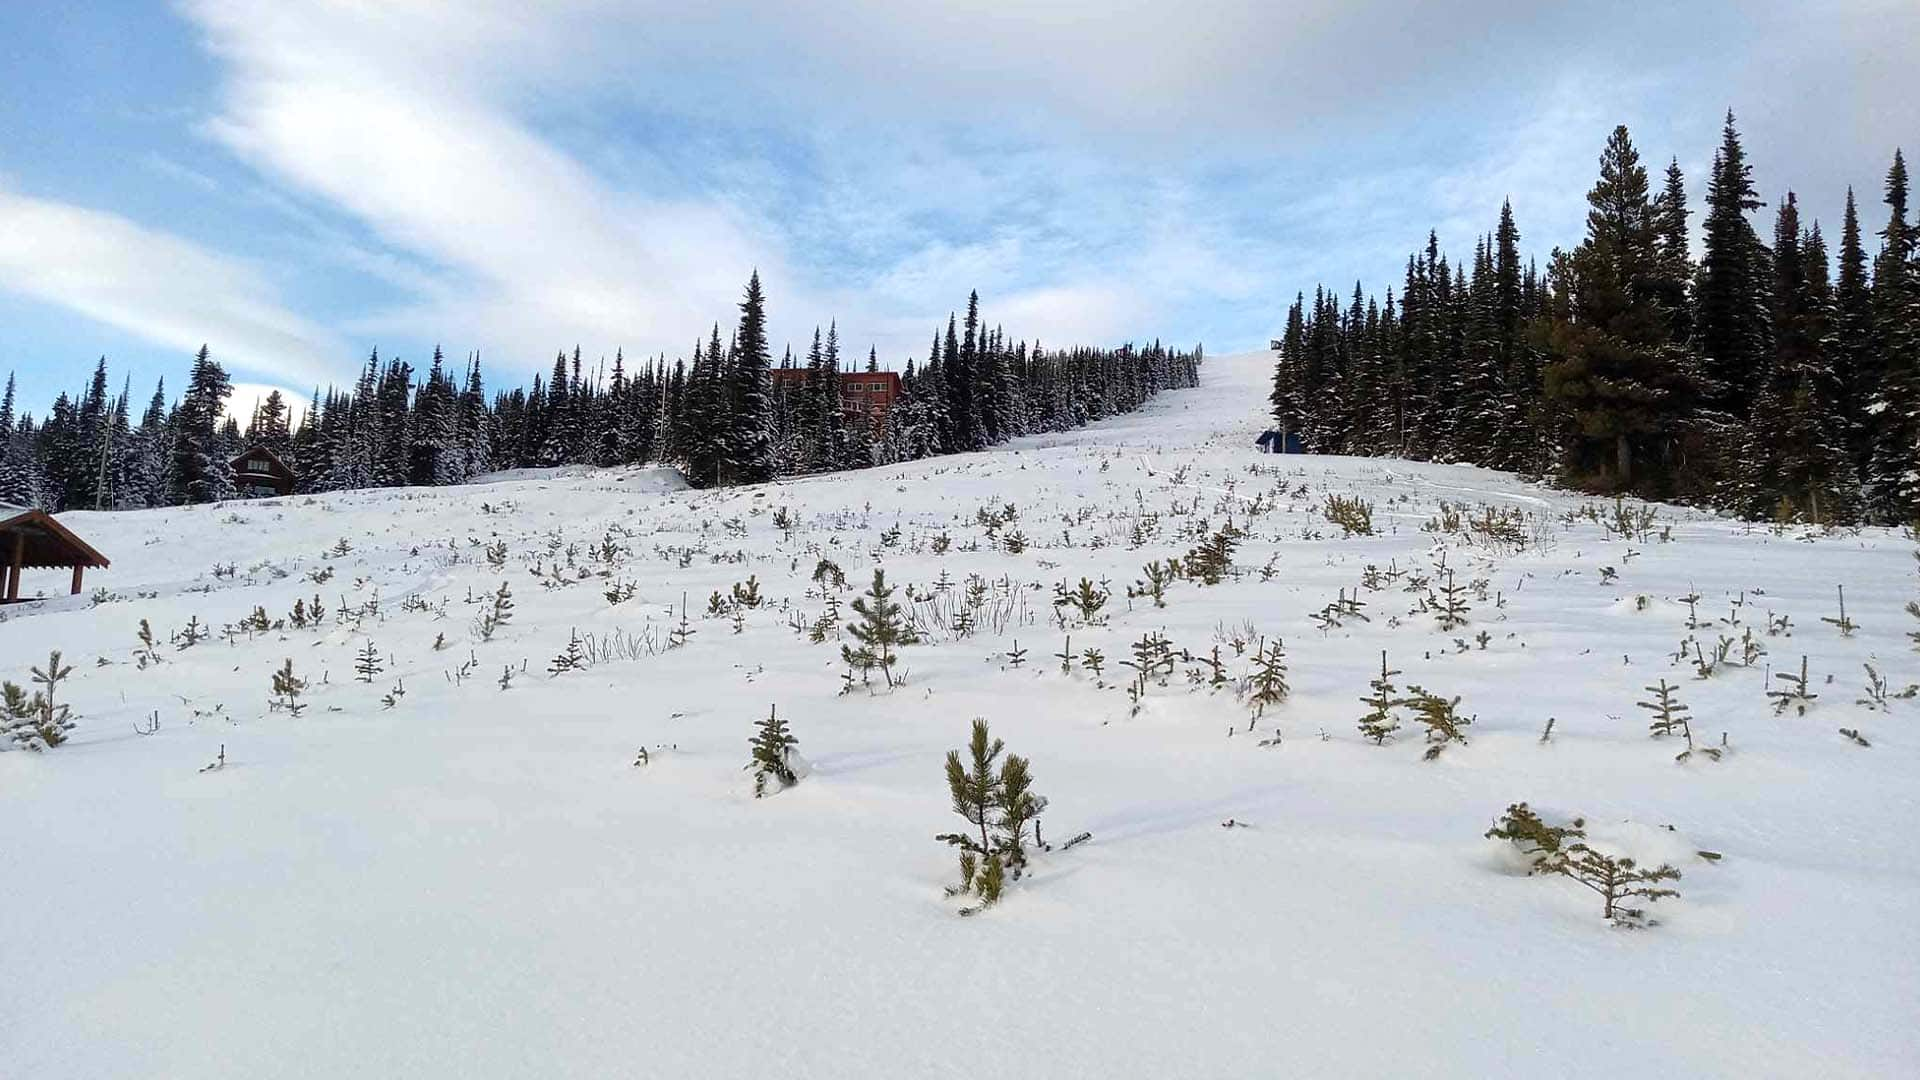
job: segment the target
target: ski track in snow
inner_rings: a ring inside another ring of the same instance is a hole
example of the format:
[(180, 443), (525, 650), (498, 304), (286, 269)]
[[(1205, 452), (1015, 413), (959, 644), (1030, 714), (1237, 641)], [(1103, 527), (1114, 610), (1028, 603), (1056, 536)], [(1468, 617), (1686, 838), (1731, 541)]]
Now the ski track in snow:
[[(59, 596), (0, 620), (0, 675), (18, 681), (54, 647), (73, 661), (74, 740), (49, 754), (0, 753), (0, 907), (13, 917), (0, 962), (12, 1019), (0, 1028), (0, 1077), (1040, 1076), (1883, 1077), (1920, 1075), (1920, 873), (1897, 847), (1920, 808), (1920, 701), (1856, 706), (1867, 662), (1900, 687), (1920, 679), (1903, 604), (1920, 593), (1912, 541), (1883, 530), (1810, 537), (1661, 507), (1672, 540), (1622, 539), (1569, 512), (1591, 501), (1481, 469), (1394, 461), (1256, 455), (1269, 362), (1265, 353), (1208, 359), (1200, 389), (1167, 393), (1138, 413), (980, 453), (722, 492), (686, 492), (663, 470), (519, 472), (466, 488), (353, 493), (62, 519), (113, 558), (106, 604)], [(902, 650), (903, 689), (841, 698), (838, 643), (811, 644), (784, 624), (821, 613), (808, 575), (827, 556), (862, 588), (878, 563), (898, 587), (978, 575), (1029, 587), (1026, 624)], [(1046, 856), (987, 914), (957, 919), (942, 760), (978, 715), (1033, 765), (1050, 841), (1092, 830), (1092, 842)], [(1484, 832), (1510, 801), (1586, 818), (1592, 839), (1686, 874), (1645, 931), (1606, 927), (1594, 897), (1566, 879), (1527, 878)], [(1244, 704), (1174, 677), (1131, 716), (1120, 661), (1148, 630), (1201, 654), (1245, 622), (1287, 643), (1293, 696), (1251, 726)], [(1383, 648), (1409, 684), (1460, 697), (1470, 739), (1427, 764), (1411, 721), (1383, 748), (1354, 729)], [(1185, 552), (1192, 523), (1246, 525), (1236, 581), (1171, 586), (1164, 610), (1124, 596), (1145, 562)], [(1367, 564), (1428, 572), (1440, 550), (1463, 582), (1487, 579), (1463, 629), (1442, 633), (1402, 587), (1360, 588)], [(752, 724), (776, 702), (815, 771), (796, 788), (756, 802), (743, 769)], [(1444, 499), (1532, 512), (1546, 543), (1516, 553), (1422, 530)], [(570, 634), (668, 633), (684, 594), (695, 633), (683, 649), (548, 677)], [(1648, 737), (1642, 686), (1676, 682), (1703, 743), (1731, 745), (1725, 761), (1676, 764), (1677, 740)], [(1703, 679), (1672, 661), (1695, 591), (1705, 645), (1753, 626), (1768, 657)], [(364, 626), (217, 636), (259, 606), (275, 617), (317, 593), (329, 608), (380, 598)], [(610, 605), (603, 576), (549, 588), (532, 574), (611, 538), (636, 598)], [(1108, 626), (1049, 626), (1053, 583), (1109, 580)], [(131, 662), (139, 618), (164, 638), (196, 615), (216, 636), (142, 671)], [(1819, 697), (1806, 716), (1775, 716), (1762, 693), (1806, 654)], [(1327, 492), (1372, 500), (1379, 536), (1345, 538), (1318, 513)], [(301, 718), (267, 710), (269, 673), (288, 657), (313, 683)], [(753, 574), (766, 601), (738, 634), (704, 600)], [(1017, 557), (990, 545), (974, 511), (1013, 503), (1030, 547)], [(516, 616), (490, 643), (475, 640), (472, 603), (508, 580)], [(1105, 685), (1053, 658), (1066, 634), (1107, 654)], [(1369, 619), (1322, 631), (1308, 619), (1344, 589), (1361, 596)], [(371, 685), (353, 680), (353, 655), (371, 638), (389, 666)], [(1139, 508), (1158, 513), (1154, 538), (1129, 546)], [(1828, 626), (1839, 584), (1858, 631)], [(29, 572), (26, 590), (64, 591), (62, 575)], [(1791, 616), (1791, 636), (1765, 635), (1767, 612)], [(495, 540), (509, 547), (504, 571), (482, 557)]]

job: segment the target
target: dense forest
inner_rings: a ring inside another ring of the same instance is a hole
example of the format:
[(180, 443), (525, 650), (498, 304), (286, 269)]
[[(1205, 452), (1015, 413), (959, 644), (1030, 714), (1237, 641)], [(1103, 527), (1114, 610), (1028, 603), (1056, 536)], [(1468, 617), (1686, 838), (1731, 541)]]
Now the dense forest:
[[(657, 463), (678, 466), (696, 487), (741, 484), (975, 450), (1021, 435), (1062, 430), (1135, 409), (1161, 389), (1195, 386), (1202, 353), (1147, 347), (1047, 349), (987, 328), (973, 293), (963, 318), (950, 315), (923, 363), (907, 362), (899, 398), (883, 418), (841, 407), (842, 357), (837, 328), (817, 331), (803, 358), (786, 349), (778, 366), (804, 369), (805, 375), (775, 379), (766, 329), (766, 302), (756, 273), (748, 284), (734, 328), (724, 341), (719, 324), (682, 359), (653, 358), (629, 369), (622, 354), (584, 368), (579, 350), (557, 355), (548, 378), (488, 399), (477, 356), (451, 371), (439, 349), (423, 374), (405, 362), (370, 355), (353, 387), (316, 392), (297, 426), (289, 404), (275, 391), (254, 408), (244, 424), (226, 411), (232, 383), (204, 346), (193, 361), (184, 393), (170, 403), (163, 381), (135, 421), (127, 383), (114, 395), (103, 358), (78, 396), (61, 394), (44, 420), (16, 413), (12, 377), (0, 402), (0, 500), (52, 509), (131, 509), (214, 501), (236, 495), (230, 460), (257, 443), (273, 448), (294, 468), (303, 492), (386, 486), (454, 484), (512, 467)], [(878, 356), (869, 348), (864, 370), (879, 371)]]
[(1522, 259), (1512, 205), (1503, 205), (1493, 232), (1476, 240), (1470, 265), (1450, 264), (1433, 235), (1407, 262), (1403, 285), (1378, 301), (1356, 285), (1349, 301), (1324, 289), (1296, 299), (1288, 315), (1271, 397), (1275, 424), (1314, 451), (1464, 462), (1547, 477), (1588, 490), (1685, 501), (1747, 517), (1827, 523), (1914, 523), (1920, 513), (1920, 233), (1908, 219), (1909, 175), (1897, 150), (1884, 182), (1885, 223), (1871, 256), (1851, 190), (1842, 216), (1837, 265), (1819, 223), (1805, 219), (1791, 190), (1775, 206), (1770, 244), (1749, 217), (1762, 207), (1731, 112), (1707, 181), (1703, 246), (1696, 260), (1691, 250), (1685, 178), (1672, 160), (1657, 193), (1625, 126), (1608, 138), (1588, 200), (1586, 237), (1572, 252), (1554, 249), (1544, 270)]

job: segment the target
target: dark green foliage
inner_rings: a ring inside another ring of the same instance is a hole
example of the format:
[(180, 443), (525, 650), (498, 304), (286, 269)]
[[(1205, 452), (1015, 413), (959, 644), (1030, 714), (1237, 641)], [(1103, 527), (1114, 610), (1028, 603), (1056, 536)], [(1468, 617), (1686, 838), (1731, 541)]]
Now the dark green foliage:
[(1668, 455), (1667, 439), (1682, 402), (1684, 370), (1680, 352), (1673, 347), (1660, 284), (1655, 208), (1649, 198), (1648, 177), (1624, 126), (1614, 131), (1601, 158), (1599, 179), (1590, 192), (1587, 237), (1564, 265), (1565, 275), (1559, 284), (1570, 318), (1554, 324), (1549, 348), (1557, 358), (1546, 367), (1544, 390), (1553, 408), (1571, 421), (1568, 468), (1611, 490), (1660, 490), (1663, 485), (1636, 484), (1636, 460), (1657, 462)]
[[(232, 383), (205, 347), (194, 357), (186, 391), (172, 410), (162, 384), (135, 425), (129, 421), (129, 392), (111, 396), (104, 359), (78, 401), (63, 393), (38, 420), (16, 409), (11, 379), (0, 403), (0, 500), (52, 509), (129, 509), (235, 497), (230, 460), (257, 442), (273, 450), (292, 468), (302, 491), (462, 482), (497, 468), (583, 463), (603, 466), (652, 462), (678, 466), (694, 487), (757, 482), (783, 474), (842, 470), (972, 449), (1027, 433), (1065, 430), (1139, 407), (1162, 389), (1195, 386), (1202, 354), (1152, 345), (1048, 351), (979, 322), (977, 297), (970, 301), (967, 336), (951, 335), (920, 370), (909, 362), (884, 420), (843, 400), (841, 377), (837, 328), (831, 329), (802, 379), (773, 379), (766, 296), (754, 275), (729, 336), (717, 322), (685, 359), (657, 358), (630, 370), (618, 352), (605, 379), (603, 361), (563, 352), (531, 385), (488, 397), (477, 357), (455, 372), (437, 348), (428, 371), (371, 352), (349, 389), (315, 392), (299, 429), (290, 431), (287, 401), (276, 392), (262, 401), (245, 428), (221, 413)], [(870, 350), (869, 369), (879, 375), (877, 353)]]
[(880, 668), (889, 690), (897, 685), (892, 671), (897, 646), (914, 643), (918, 639), (904, 621), (900, 605), (892, 600), (894, 588), (886, 584), (884, 570), (876, 568), (869, 590), (850, 605), (861, 621), (848, 624), (847, 631), (859, 643), (858, 647), (842, 646), (842, 658), (848, 665), (861, 671), (864, 676), (875, 667)]
[(948, 753), (945, 770), (953, 811), (969, 823), (969, 832), (942, 834), (936, 838), (958, 849), (962, 884), (954, 893), (974, 892), (985, 907), (997, 901), (1008, 876), (1017, 879), (1027, 864), (1029, 836), (1038, 843), (1038, 817), (1046, 808), (1047, 800), (1033, 792), (1029, 761), (1014, 754), (1000, 762), (1005, 743), (991, 736), (986, 721), (975, 719), (964, 758), (959, 749)]
[(1358, 292), (1346, 306), (1325, 288), (1297, 296), (1287, 313), (1269, 400), (1276, 428), (1301, 435), (1310, 451), (1461, 461), (1557, 478), (1579, 488), (1705, 505), (1749, 517), (1831, 524), (1920, 523), (1920, 226), (1910, 220), (1905, 160), (1897, 153), (1884, 185), (1888, 219), (1875, 257), (1850, 197), (1839, 243), (1837, 277), (1829, 277), (1827, 241), (1790, 192), (1777, 209), (1771, 247), (1757, 234), (1750, 215), (1761, 206), (1745, 150), (1729, 115), (1707, 186), (1704, 248), (1697, 266), (1690, 252), (1685, 179), (1674, 161), (1655, 185), (1624, 128), (1609, 136), (1588, 201), (1587, 233), (1578, 247), (1522, 267), (1511, 206), (1503, 206), (1492, 236), (1476, 239), (1472, 259), (1451, 265), (1431, 233), (1383, 305)]
[(750, 738), (751, 760), (748, 767), (754, 774), (754, 792), (757, 799), (766, 794), (769, 777), (783, 789), (798, 783), (798, 777), (792, 765), (792, 749), (799, 742), (790, 732), (785, 721), (777, 716), (777, 707), (770, 707), (769, 717), (757, 722), (755, 735)]

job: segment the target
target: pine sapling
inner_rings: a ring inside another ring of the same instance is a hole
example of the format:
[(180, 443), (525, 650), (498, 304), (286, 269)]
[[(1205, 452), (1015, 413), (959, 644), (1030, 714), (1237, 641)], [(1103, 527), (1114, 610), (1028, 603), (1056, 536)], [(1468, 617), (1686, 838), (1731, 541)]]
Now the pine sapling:
[(299, 699), (308, 687), (308, 680), (296, 676), (290, 657), (272, 674), (270, 709), (283, 709), (297, 718), (306, 707)]
[(583, 644), (576, 630), (570, 630), (570, 638), (566, 648), (551, 661), (548, 670), (551, 677), (566, 672), (580, 670), (586, 666), (586, 659)]
[(1484, 834), (1488, 838), (1508, 841), (1531, 863), (1529, 874), (1556, 871), (1555, 864), (1567, 840), (1584, 838), (1584, 819), (1576, 818), (1566, 825), (1551, 825), (1537, 815), (1525, 802), (1510, 805), (1497, 823)]
[(1642, 688), (1654, 696), (1652, 700), (1635, 703), (1639, 707), (1653, 713), (1649, 731), (1655, 737), (1669, 736), (1680, 733), (1687, 725), (1686, 715), (1690, 708), (1675, 697), (1676, 687), (1670, 686), (1663, 677), (1656, 685)]
[(996, 766), (1004, 749), (1004, 741), (992, 738), (985, 720), (974, 720), (965, 758), (960, 750), (950, 751), (946, 763), (946, 776), (954, 812), (968, 822), (970, 831), (942, 834), (936, 838), (958, 849), (962, 883), (948, 895), (975, 894), (982, 903), (960, 913), (970, 915), (998, 901), (1007, 877), (1019, 878), (1027, 863), (1029, 828), (1035, 845), (1039, 845), (1038, 820), (1048, 801), (1033, 792), (1030, 762), (1015, 754)]
[(1463, 729), (1474, 721), (1472, 717), (1461, 717), (1457, 711), (1459, 696), (1449, 699), (1433, 694), (1418, 686), (1409, 686), (1410, 697), (1404, 702), (1412, 709), (1415, 719), (1426, 727), (1426, 741), (1429, 745), (1423, 756), (1423, 760), (1434, 761), (1449, 744), (1457, 742), (1464, 745), (1467, 741)]
[(135, 651), (136, 667), (141, 670), (161, 662), (161, 658), (157, 651), (157, 642), (148, 620), (142, 617), (137, 635), (139, 646)]
[(1466, 600), (1467, 588), (1457, 584), (1453, 569), (1443, 566), (1439, 569), (1443, 582), (1436, 591), (1429, 594), (1429, 603), (1435, 612), (1439, 630), (1450, 631), (1468, 623), (1467, 616), (1471, 609)]
[(1881, 711), (1889, 711), (1888, 680), (1870, 663), (1863, 663), (1867, 679), (1864, 691), (1865, 696), (1857, 700), (1856, 704)]
[(898, 684), (891, 671), (896, 659), (895, 647), (915, 642), (916, 636), (903, 622), (901, 606), (892, 599), (894, 588), (886, 583), (884, 570), (876, 568), (869, 590), (850, 605), (861, 622), (849, 624), (848, 632), (859, 644), (857, 648), (843, 645), (842, 654), (847, 665), (862, 670), (863, 677), (874, 667), (880, 668), (889, 690)]
[(45, 667), (30, 667), (31, 682), (42, 688), (34, 693), (31, 700), (33, 708), (32, 726), (39, 739), (48, 747), (55, 747), (66, 741), (66, 733), (74, 728), (75, 724), (70, 714), (70, 706), (55, 703), (59, 685), (72, 674), (72, 666), (63, 664), (60, 650), (52, 650)]
[(1406, 704), (1405, 700), (1397, 697), (1398, 690), (1390, 679), (1402, 672), (1388, 667), (1387, 654), (1383, 649), (1381, 656), (1381, 674), (1369, 682), (1371, 694), (1361, 699), (1361, 703), (1369, 706), (1369, 711), (1359, 719), (1358, 724), (1363, 736), (1380, 745), (1392, 737), (1400, 726), (1394, 710)]
[(1836, 586), (1837, 592), (1839, 613), (1837, 617), (1822, 617), (1821, 621), (1832, 625), (1838, 629), (1843, 637), (1851, 636), (1854, 630), (1858, 629), (1859, 625), (1851, 620), (1847, 615), (1844, 602), (1844, 586)]
[(1355, 496), (1345, 496), (1329, 493), (1326, 497), (1322, 512), (1327, 521), (1340, 527), (1346, 537), (1375, 535), (1372, 520), (1373, 504)]
[(1256, 719), (1262, 716), (1267, 705), (1277, 705), (1284, 701), (1290, 692), (1288, 681), (1288, 669), (1282, 640), (1276, 637), (1270, 644), (1263, 638), (1255, 652), (1252, 669), (1247, 678), (1248, 701), (1254, 706)]
[(1644, 900), (1649, 903), (1681, 895), (1675, 890), (1663, 887), (1659, 883), (1679, 880), (1682, 874), (1668, 863), (1652, 869), (1643, 869), (1630, 857), (1607, 855), (1594, 849), (1582, 841), (1570, 845), (1546, 863), (1544, 869), (1563, 875), (1600, 895), (1603, 901), (1603, 918), (1617, 926), (1633, 928), (1655, 925), (1645, 919), (1645, 908), (1626, 906), (1630, 900)]
[(355, 670), (360, 681), (371, 684), (376, 676), (386, 669), (382, 658), (369, 637), (363, 649), (356, 655)]
[(782, 790), (797, 783), (799, 778), (793, 766), (793, 750), (798, 741), (790, 732), (785, 721), (777, 716), (777, 707), (770, 707), (769, 716), (757, 723), (755, 735), (750, 738), (751, 758), (747, 768), (754, 773), (754, 798), (764, 797), (770, 778)]
[(1767, 692), (1767, 696), (1774, 700), (1775, 715), (1781, 715), (1790, 707), (1795, 708), (1798, 715), (1805, 715), (1807, 709), (1819, 695), (1810, 691), (1807, 658), (1804, 654), (1798, 675), (1783, 673), (1776, 674), (1775, 678), (1786, 684), (1782, 689)]

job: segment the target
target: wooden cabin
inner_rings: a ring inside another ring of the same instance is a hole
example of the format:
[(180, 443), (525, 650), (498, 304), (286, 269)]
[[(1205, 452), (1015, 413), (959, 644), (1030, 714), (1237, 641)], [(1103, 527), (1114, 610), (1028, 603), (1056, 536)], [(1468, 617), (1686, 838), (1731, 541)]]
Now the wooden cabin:
[(0, 587), (0, 603), (19, 602), (24, 569), (71, 567), (71, 594), (81, 593), (84, 570), (88, 568), (108, 568), (110, 561), (44, 511), (0, 506)]
[(238, 494), (245, 498), (284, 496), (293, 494), (297, 476), (278, 454), (264, 445), (256, 445), (230, 461)]
[[(902, 394), (901, 378), (897, 372), (843, 372), (838, 373), (840, 403), (843, 413), (849, 416), (863, 416), (874, 422), (883, 422)], [(771, 374), (774, 386), (795, 390), (804, 386), (810, 370), (802, 367), (772, 369)]]

